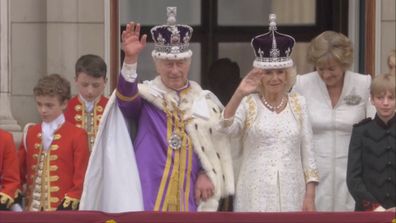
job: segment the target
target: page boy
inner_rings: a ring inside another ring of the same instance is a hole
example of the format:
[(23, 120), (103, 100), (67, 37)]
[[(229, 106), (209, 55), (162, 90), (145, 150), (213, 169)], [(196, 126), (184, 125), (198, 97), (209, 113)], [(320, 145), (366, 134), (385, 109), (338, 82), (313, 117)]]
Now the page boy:
[(82, 191), (84, 178), (89, 156), (88, 140), (86, 132), (82, 129), (77, 127), (66, 121), (63, 112), (70, 97), (70, 83), (64, 78), (57, 74), (51, 74), (40, 79), (33, 90), (38, 111), (43, 123), (35, 124), (26, 129), (24, 133), (24, 138), (18, 151), (18, 155), (20, 160), (21, 178), (22, 183), (26, 183), (25, 199), (25, 209), (30, 211), (77, 210)]
[(354, 125), (349, 149), (347, 175), (347, 183), (349, 190), (356, 202), (355, 210), (360, 211), (386, 211), (395, 211), (396, 201), (396, 196), (395, 192), (396, 184), (396, 128), (395, 105), (395, 76), (391, 74), (385, 74), (375, 77), (371, 85), (371, 100), (377, 111), (376, 115), (374, 119), (366, 119), (355, 125)]
[(107, 70), (106, 64), (102, 58), (96, 55), (88, 54), (80, 57), (75, 64), (75, 83), (78, 89), (78, 95), (74, 96), (69, 102), (65, 114), (65, 119), (78, 127), (85, 129), (88, 133), (90, 149), (92, 148), (98, 128), (100, 120), (104, 111), (105, 106), (108, 100), (103, 94), (107, 80), (106, 74)]

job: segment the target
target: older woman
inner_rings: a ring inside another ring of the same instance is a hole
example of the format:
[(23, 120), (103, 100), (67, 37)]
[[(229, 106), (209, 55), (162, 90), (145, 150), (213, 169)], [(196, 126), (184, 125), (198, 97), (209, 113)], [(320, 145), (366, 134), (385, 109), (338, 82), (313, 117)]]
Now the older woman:
[(239, 176), (237, 182), (234, 207), (236, 211), (261, 211), (265, 212), (315, 210), (314, 200), (315, 196), (315, 186), (319, 179), (312, 151), (312, 132), (306, 110), (304, 98), (296, 94), (287, 94), (288, 90), (294, 81), (295, 73), (293, 62), (289, 56), (295, 41), (292, 37), (276, 32), (275, 15), (270, 15), (270, 32), (256, 37), (251, 40), (255, 51), (256, 58), (253, 64), (254, 68), (243, 79), (224, 110), (222, 126), (224, 131), (228, 134), (242, 137), (242, 158)]
[(374, 111), (369, 102), (369, 89), (371, 81), (371, 76), (354, 73), (348, 70), (352, 63), (353, 59), (353, 51), (351, 41), (343, 34), (331, 31), (326, 31), (321, 34), (312, 40), (308, 49), (308, 61), (315, 65), (316, 71), (308, 74), (298, 76), (294, 88), (295, 91), (303, 95), (306, 99), (314, 136), (314, 149), (319, 171), (321, 175), (321, 182), (317, 189), (316, 200), (317, 209), (321, 211), (353, 211), (354, 207), (354, 201), (348, 191), (346, 183), (346, 175), (348, 148), (353, 124), (374, 113)]

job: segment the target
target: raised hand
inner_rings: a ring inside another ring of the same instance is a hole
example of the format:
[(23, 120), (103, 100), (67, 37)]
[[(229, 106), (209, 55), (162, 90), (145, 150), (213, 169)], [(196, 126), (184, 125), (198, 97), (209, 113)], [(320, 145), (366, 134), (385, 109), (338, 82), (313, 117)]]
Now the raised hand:
[(262, 70), (257, 68), (253, 68), (242, 80), (236, 91), (242, 96), (246, 96), (254, 92), (257, 92), (263, 75), (264, 74)]
[(140, 39), (140, 29), (141, 27), (139, 23), (138, 23), (131, 22), (126, 25), (126, 29), (123, 31), (121, 36), (122, 40), (122, 48), (124, 51), (125, 55), (124, 62), (129, 63), (127, 64), (132, 64), (137, 62), (138, 56), (146, 44), (147, 35), (145, 33)]

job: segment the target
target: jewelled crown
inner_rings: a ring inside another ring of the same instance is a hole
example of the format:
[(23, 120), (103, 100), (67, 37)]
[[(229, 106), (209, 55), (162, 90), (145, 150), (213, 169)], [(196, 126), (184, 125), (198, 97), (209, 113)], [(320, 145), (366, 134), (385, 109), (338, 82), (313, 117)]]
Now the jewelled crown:
[(167, 59), (179, 59), (188, 58), (192, 56), (192, 52), (189, 48), (189, 42), (191, 38), (193, 30), (190, 26), (186, 25), (176, 24), (176, 14), (177, 10), (176, 7), (167, 7), (167, 24), (163, 25), (156, 26), (151, 29), (151, 33), (155, 46), (152, 52), (152, 56), (156, 58)]
[(259, 35), (251, 39), (251, 44), (254, 50), (255, 55), (255, 59), (253, 63), (253, 67), (264, 69), (275, 69), (288, 68), (293, 66), (293, 61), (290, 57), (295, 41), (295, 39), (289, 35), (284, 34), (277, 32), (276, 21), (276, 14), (269, 14), (269, 32)]

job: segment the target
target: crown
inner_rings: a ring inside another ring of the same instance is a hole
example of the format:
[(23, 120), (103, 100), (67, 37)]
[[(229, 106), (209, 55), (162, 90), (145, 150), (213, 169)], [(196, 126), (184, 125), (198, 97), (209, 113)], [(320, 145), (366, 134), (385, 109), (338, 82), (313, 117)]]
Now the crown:
[(192, 52), (189, 48), (189, 42), (191, 38), (193, 30), (190, 26), (186, 25), (176, 24), (176, 7), (167, 7), (167, 24), (163, 25), (156, 26), (151, 29), (151, 34), (155, 45), (152, 54), (153, 57), (163, 59), (179, 59), (188, 58), (192, 56)]
[(269, 14), (269, 32), (259, 35), (251, 39), (251, 44), (254, 50), (255, 55), (255, 59), (253, 63), (253, 67), (264, 69), (275, 69), (288, 68), (293, 66), (293, 61), (290, 57), (295, 41), (295, 39), (289, 35), (284, 34), (277, 32), (276, 21), (276, 14)]

